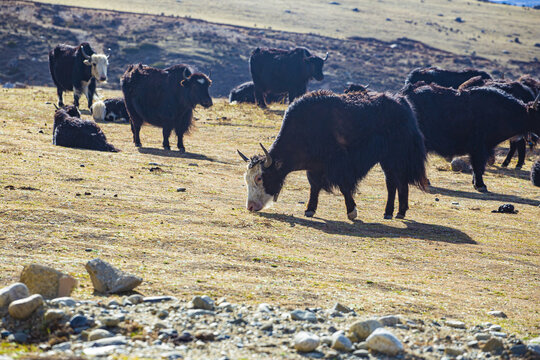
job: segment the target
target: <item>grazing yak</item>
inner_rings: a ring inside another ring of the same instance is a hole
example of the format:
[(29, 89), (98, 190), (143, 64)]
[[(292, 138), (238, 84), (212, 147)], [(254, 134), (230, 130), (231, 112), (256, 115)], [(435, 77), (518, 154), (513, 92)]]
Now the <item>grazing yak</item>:
[(364, 94), (356, 93), (338, 95), (328, 91), (317, 91), (305, 95), (291, 104), (285, 114), (280, 132), (268, 152), (263, 148), (265, 155), (257, 155), (249, 159), (239, 151), (240, 156), (248, 163), (245, 179), (248, 189), (247, 210), (259, 211), (277, 199), (287, 175), (292, 171), (306, 170), (311, 189), (305, 215), (311, 218), (315, 214), (321, 189), (328, 191), (338, 189), (344, 196), (348, 219), (353, 220), (357, 215), (356, 204), (353, 197), (358, 183), (376, 163), (380, 163), (385, 174), (388, 197), (384, 214), (385, 220), (393, 217), (396, 189), (399, 196), (399, 209), (396, 218), (404, 218), (408, 207), (408, 184), (415, 184), (423, 188), (426, 182), (425, 171), (426, 156), (423, 139), (409, 104), (403, 97), (377, 93)]
[(124, 99), (122, 98), (112, 98), (97, 102), (92, 105), (92, 114), (95, 121), (115, 121), (129, 122), (129, 116), (126, 109)]
[(180, 152), (185, 152), (183, 137), (189, 130), (192, 125), (194, 108), (199, 104), (206, 108), (212, 106), (212, 99), (209, 94), (209, 88), (211, 81), (207, 76), (201, 73), (194, 73), (187, 65), (181, 64), (175, 65), (163, 70), (140, 64), (129, 66), (122, 78), (122, 89), (127, 110), (129, 114), (134, 143), (138, 147), (142, 146), (139, 135), (141, 127), (145, 122), (163, 129), (163, 148), (170, 151), (169, 138), (173, 128), (178, 138), (177, 146)]
[(437, 67), (428, 67), (426, 68), (417, 68), (410, 72), (405, 82), (405, 86), (423, 81), (428, 84), (433, 83), (438, 85), (457, 89), (462, 84), (466, 81), (474, 77), (479, 76), (484, 79), (491, 79), (491, 75), (486, 72), (468, 68), (463, 70), (457, 71), (448, 70)]
[(103, 82), (107, 81), (107, 76), (108, 56), (95, 53), (88, 43), (84, 42), (75, 47), (63, 44), (57, 46), (49, 52), (49, 68), (54, 83), (57, 88), (58, 100), (58, 106), (63, 108), (63, 92), (68, 91), (74, 91), (74, 105), (79, 107), (79, 99), (82, 93), (87, 97), (88, 107), (90, 110), (96, 93), (96, 81)]
[(479, 192), (487, 192), (487, 188), (482, 178), (487, 160), (492, 154), (495, 146), (513, 136), (531, 131), (536, 132), (540, 131), (540, 109), (538, 109), (538, 98), (533, 102), (527, 104), (500, 90), (492, 87), (475, 87), (461, 91), (432, 84), (428, 85), (422, 82), (405, 87), (401, 93), (405, 95), (414, 108), (420, 129), (424, 136), (427, 151), (436, 153), (444, 157), (469, 154), (473, 171), (473, 185)]
[(533, 185), (540, 187), (540, 158), (538, 158), (531, 168), (530, 178)]
[(94, 121), (90, 120), (81, 119), (77, 106), (70, 105), (63, 108), (57, 109), (54, 116), (53, 137), (53, 144), (59, 146), (87, 149), (102, 151), (119, 152), (114, 146), (107, 142), (106, 136), (98, 125)]
[(324, 63), (328, 58), (328, 52), (324, 59), (311, 54), (309, 50), (302, 47), (291, 50), (287, 50), (270, 48), (258, 48), (253, 51), (250, 58), (250, 70), (255, 89), (255, 98), (258, 105), (263, 108), (266, 107), (265, 95), (271, 92), (275, 94), (288, 93), (289, 103), (292, 103), (294, 99), (306, 93), (308, 81), (313, 78), (319, 81), (324, 80), (323, 69)]
[[(501, 90), (526, 103), (535, 100), (535, 92), (525, 84), (519, 81), (483, 79), (479, 75), (468, 80), (459, 86), (458, 90), (481, 86), (487, 86), (496, 88)], [(523, 134), (517, 135), (509, 139), (510, 145), (510, 149), (505, 159), (501, 165), (503, 167), (507, 167), (511, 160), (517, 149), (518, 155), (518, 162), (515, 169), (521, 169), (525, 160), (527, 142), (532, 150), (533, 149), (538, 139), (537, 135), (533, 133)]]
[[(232, 89), (229, 95), (229, 103), (235, 102), (242, 103), (255, 103), (254, 84), (252, 81), (250, 81), (241, 84)], [(270, 92), (265, 95), (266, 103), (284, 103), (287, 98), (286, 94), (275, 94)]]

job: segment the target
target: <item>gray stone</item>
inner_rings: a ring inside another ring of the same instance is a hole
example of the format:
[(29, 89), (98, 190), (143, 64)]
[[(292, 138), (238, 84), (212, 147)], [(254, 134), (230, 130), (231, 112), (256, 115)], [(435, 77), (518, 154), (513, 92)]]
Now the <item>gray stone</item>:
[(89, 341), (93, 341), (112, 337), (113, 335), (112, 333), (106, 330), (102, 329), (94, 329), (96, 330), (92, 330), (88, 335), (88, 339)]
[(143, 298), (143, 302), (148, 303), (155, 303), (171, 301), (175, 301), (179, 300), (175, 297), (171, 296), (154, 296), (152, 297), (145, 297)]
[(16, 283), (6, 287), (0, 289), (0, 308), (9, 306), (11, 302), (25, 298), (30, 295), (29, 290), (25, 284), (21, 283)]
[(24, 333), (20, 332), (15, 332), (17, 333), (10, 334), (7, 338), (8, 342), (14, 342), (23, 344), (27, 342), (28, 340), (28, 335)]
[(17, 300), (12, 302), (8, 307), (8, 311), (11, 316), (16, 319), (26, 319), (31, 316), (33, 312), (43, 304), (43, 298), (40, 294), (35, 294), (23, 299)]
[(189, 309), (191, 310), (187, 310), (187, 316), (190, 317), (195, 317), (205, 315), (210, 315), (214, 316), (215, 314), (215, 312), (207, 310), (199, 309)]
[(458, 347), (454, 347), (448, 346), (450, 347), (445, 347), (444, 352), (447, 355), (452, 357), (456, 357), (463, 354), (466, 351), (463, 349)]
[(488, 340), (492, 337), (491, 334), (485, 333), (478, 333), (476, 334), (475, 335), (475, 339), (479, 341), (484, 341)]
[(502, 341), (500, 339), (493, 337), (486, 342), (482, 348), (483, 353), (484, 352), (493, 352), (497, 353), (502, 351), (504, 349), (504, 345)]
[(540, 344), (530, 343), (529, 344), (527, 347), (536, 357), (540, 356)]
[(490, 333), (495, 337), (506, 338), (508, 335), (506, 333), (502, 332), (499, 332), (495, 331)]
[(67, 341), (52, 346), (52, 350), (55, 351), (64, 352), (70, 350), (71, 350), (71, 343)]
[(258, 307), (258, 312), (265, 313), (272, 313), (272, 309), (270, 305), (266, 303), (260, 303)]
[(346, 306), (341, 304), (342, 303), (336, 302), (332, 309), (332, 310), (337, 311), (343, 313), (349, 313), (353, 311), (353, 310)]
[(86, 264), (86, 269), (88, 272), (95, 290), (101, 293), (118, 293), (132, 290), (142, 283), (142, 278), (129, 274), (117, 269), (110, 264), (98, 258), (91, 260)]
[(308, 321), (309, 322), (315, 323), (317, 320), (316, 316), (313, 312), (305, 310), (294, 310), (290, 312), (290, 316), (292, 320)]
[(326, 344), (324, 345), (331, 346), (332, 344), (332, 336), (323, 336), (320, 338), (321, 344)]
[(52, 323), (56, 322), (61, 319), (66, 315), (65, 311), (64, 311), (60, 309), (49, 309), (45, 312), (44, 317), (44, 319), (46, 323)]
[(136, 294), (129, 296), (127, 299), (130, 303), (135, 304), (139, 304), (143, 302), (143, 296), (138, 294)]
[(366, 340), (367, 345), (370, 350), (373, 350), (387, 355), (394, 356), (403, 350), (403, 346), (399, 339), (395, 335), (389, 331), (383, 328), (376, 328)]
[[(516, 356), (522, 356), (526, 354), (528, 349), (527, 350), (527, 346), (524, 344), (516, 344), (511, 347), (510, 350), (511, 353)], [(540, 354), (540, 350), (538, 353)]]
[(231, 312), (233, 311), (233, 307), (231, 303), (224, 301), (226, 302), (223, 302), (218, 305), (218, 309), (222, 310), (226, 312)]
[(311, 352), (315, 350), (319, 346), (320, 342), (320, 338), (316, 335), (311, 333), (302, 331), (297, 334), (294, 338), (294, 346), (297, 351), (302, 352)]
[(102, 347), (113, 346), (126, 345), (127, 343), (126, 338), (123, 336), (116, 336), (112, 337), (104, 338), (89, 343), (88, 347)]
[(473, 341), (469, 341), (467, 344), (468, 347), (477, 347), (478, 345), (478, 341), (476, 340), (471, 340)]
[(368, 358), (369, 356), (369, 351), (364, 349), (360, 349), (355, 351), (354, 350), (353, 355), (354, 355), (358, 357)]
[(444, 322), (446, 323), (445, 324), (450, 327), (460, 329), (465, 329), (466, 327), (464, 322), (455, 320), (448, 320)]
[(331, 347), (334, 349), (339, 351), (350, 352), (354, 349), (352, 343), (349, 338), (346, 337), (342, 331), (337, 331), (339, 332), (335, 332), (332, 336), (332, 342)]
[(399, 316), (393, 315), (386, 315), (388, 316), (383, 316), (378, 318), (378, 321), (384, 326), (392, 327), (397, 325), (397, 324), (401, 323), (401, 320)]
[(194, 309), (213, 310), (214, 310), (214, 301), (209, 297), (205, 295), (206, 296), (194, 296), (191, 302), (192, 305)]
[(40, 294), (43, 298), (50, 299), (69, 296), (73, 290), (77, 285), (77, 280), (71, 276), (50, 267), (37, 264), (32, 264), (24, 267), (20, 276), (20, 281), (25, 284), (26, 284), (31, 294)]
[(489, 331), (492, 332), (496, 332), (501, 331), (502, 327), (499, 325), (493, 325), (489, 327)]
[(70, 307), (74, 307), (76, 306), (76, 302), (73, 298), (69, 297), (58, 297), (60, 298), (56, 298), (49, 301), (49, 304), (56, 306), (63, 306)]
[(98, 347), (94, 347), (86, 348), (83, 350), (83, 354), (89, 357), (101, 357), (110, 355), (116, 352), (119, 348), (119, 346), (115, 345), (110, 345), (108, 346)]
[(382, 328), (382, 324), (376, 320), (372, 319), (370, 320), (366, 320), (358, 321), (352, 324), (349, 328), (349, 333), (353, 334), (360, 340), (364, 340), (374, 331), (378, 328)]
[(507, 318), (507, 316), (504, 312), (500, 311), (492, 311), (488, 312), (489, 315), (500, 318)]

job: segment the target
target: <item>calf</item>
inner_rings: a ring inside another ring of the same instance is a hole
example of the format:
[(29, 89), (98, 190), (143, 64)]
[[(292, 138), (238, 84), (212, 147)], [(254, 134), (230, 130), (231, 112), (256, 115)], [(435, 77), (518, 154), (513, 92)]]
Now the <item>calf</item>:
[(540, 187), (540, 158), (536, 160), (531, 169), (530, 178), (533, 185)]
[(99, 101), (93, 104), (92, 109), (92, 114), (95, 121), (115, 121), (129, 122), (129, 116), (126, 109), (124, 99), (122, 98), (114, 98), (110, 99), (107, 99), (103, 101)]
[(127, 110), (129, 114), (134, 144), (142, 147), (139, 134), (143, 123), (148, 123), (163, 129), (163, 148), (170, 151), (169, 138), (173, 128), (178, 138), (178, 148), (180, 152), (185, 152), (183, 137), (189, 130), (192, 125), (194, 108), (199, 104), (206, 108), (212, 106), (212, 99), (209, 94), (209, 88), (211, 81), (207, 76), (201, 73), (194, 73), (188, 66), (183, 64), (175, 65), (163, 70), (140, 64), (138, 65), (130, 65), (122, 77), (122, 89)]
[(457, 88), (466, 81), (473, 77), (478, 76), (484, 79), (491, 79), (491, 77), (488, 73), (474, 69), (466, 69), (457, 71), (447, 70), (436, 67), (429, 67), (425, 68), (418, 68), (413, 70), (408, 76), (405, 82), (405, 86), (422, 81), (428, 84), (433, 83), (446, 87)]
[(247, 210), (259, 211), (277, 199), (287, 175), (294, 171), (306, 170), (311, 189), (310, 196), (305, 215), (312, 218), (317, 208), (320, 190), (339, 189), (344, 196), (348, 219), (353, 220), (357, 215), (356, 204), (353, 197), (358, 183), (376, 163), (380, 163), (385, 174), (388, 195), (384, 216), (388, 220), (393, 217), (396, 189), (399, 195), (399, 209), (396, 218), (404, 218), (408, 207), (408, 184), (415, 184), (423, 188), (426, 182), (424, 165), (426, 157), (423, 139), (409, 104), (403, 97), (377, 93), (366, 95), (359, 93), (339, 95), (326, 91), (317, 91), (304, 96), (290, 105), (285, 114), (280, 132), (268, 152), (263, 146), (264, 156), (255, 156), (249, 159), (239, 151), (241, 158), (248, 163), (245, 179), (248, 189)]
[(474, 187), (481, 192), (487, 192), (487, 188), (483, 180), (483, 175), (487, 159), (492, 155), (495, 146), (513, 136), (531, 131), (536, 132), (540, 130), (540, 111), (538, 107), (538, 98), (533, 102), (527, 104), (498, 89), (491, 87), (477, 87), (460, 91), (439, 86), (435, 84), (416, 83), (405, 88), (402, 92), (412, 104), (421, 130), (424, 135), (427, 152), (434, 152), (444, 157), (469, 154), (471, 161)]
[(108, 142), (105, 135), (100, 128), (94, 121), (90, 120), (81, 119), (77, 108), (75, 105), (57, 109), (54, 116), (53, 137), (53, 144), (66, 147), (88, 149), (102, 151), (119, 152), (116, 148)]
[[(254, 85), (252, 81), (251, 81), (240, 84), (236, 88), (232, 89), (229, 95), (229, 104), (235, 101), (239, 103), (255, 103)], [(286, 94), (276, 94), (269, 92), (264, 95), (266, 103), (273, 103), (275, 102), (280, 103), (284, 103), (286, 100)]]
[(90, 109), (96, 92), (96, 80), (104, 83), (107, 79), (108, 56), (95, 53), (88, 43), (84, 42), (75, 47), (64, 44), (59, 45), (49, 52), (49, 68), (54, 83), (57, 88), (58, 100), (58, 106), (63, 107), (63, 92), (68, 91), (74, 91), (74, 105), (79, 107), (79, 101), (80, 95), (84, 93), (87, 98), (89, 110)]

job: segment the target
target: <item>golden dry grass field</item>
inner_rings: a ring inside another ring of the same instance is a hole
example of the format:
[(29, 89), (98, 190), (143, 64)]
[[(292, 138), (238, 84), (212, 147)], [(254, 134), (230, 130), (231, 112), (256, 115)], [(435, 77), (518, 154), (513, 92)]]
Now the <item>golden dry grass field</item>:
[[(434, 188), (428, 194), (412, 188), (410, 209), (407, 220), (382, 220), (386, 193), (383, 174), (376, 166), (358, 188), (359, 221), (347, 221), (342, 196), (322, 194), (316, 219), (303, 217), (309, 187), (303, 172), (289, 176), (278, 204), (256, 215), (245, 210), (244, 164), (235, 152), (237, 148), (248, 154), (258, 151), (259, 141), (269, 146), (279, 129), (284, 106), (278, 105), (264, 112), (253, 106), (230, 105), (220, 98), (210, 110), (197, 109), (197, 129), (185, 140), (187, 154), (161, 150), (161, 130), (147, 126), (141, 131), (142, 149), (133, 147), (129, 124), (101, 123), (109, 140), (123, 152), (107, 153), (52, 146), (53, 104), (56, 100), (55, 88), (38, 88), (1, 90), (0, 102), (0, 287), (16, 282), (23, 265), (33, 262), (52, 266), (79, 278), (80, 284), (73, 295), (80, 298), (93, 298), (92, 286), (83, 265), (95, 256), (145, 278), (138, 290), (144, 294), (171, 294), (187, 300), (195, 293), (247, 303), (271, 302), (289, 306), (331, 306), (335, 300), (351, 306), (361, 314), (403, 313), (414, 318), (435, 319), (443, 317), (462, 319), (469, 324), (492, 320), (486, 313), (495, 309), (504, 311), (509, 319), (497, 320), (505, 329), (525, 337), (537, 336), (540, 330), (540, 188), (534, 188), (527, 178), (533, 157), (529, 155), (523, 172), (489, 167), (485, 180), (492, 193), (482, 194), (473, 191), (469, 175), (449, 171), (449, 164), (439, 157), (430, 157), (428, 175)], [(494, 214), (490, 212), (506, 201), (516, 205), (518, 215)], [(107, 90), (105, 96), (120, 95)]]
[[(293, 2), (284, 0), (258, 1), (248, 0), (208, 1), (192, 0), (119, 0), (115, 1), (101, 0), (38, 0), (38, 2), (153, 14), (188, 16), (213, 22), (252, 27), (317, 34), (337, 38), (356, 36), (391, 41), (404, 36), (457, 54), (473, 54), (502, 62), (515, 61), (529, 61), (540, 58), (540, 48), (533, 46), (540, 41), (540, 11), (529, 8), (488, 3), (475, 0), (342, 0), (333, 5), (327, 0), (298, 0)], [(459, 16), (464, 22), (455, 22)], [(513, 41), (518, 36), (520, 43)]]

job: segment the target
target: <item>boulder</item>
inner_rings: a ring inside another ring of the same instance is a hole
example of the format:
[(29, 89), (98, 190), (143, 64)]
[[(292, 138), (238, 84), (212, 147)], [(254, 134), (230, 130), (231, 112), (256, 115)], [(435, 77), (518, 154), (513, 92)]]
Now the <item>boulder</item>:
[(43, 304), (43, 298), (40, 294), (35, 294), (23, 299), (18, 300), (14, 301), (9, 305), (8, 310), (9, 313), (13, 318), (21, 320), (26, 319), (31, 316), (33, 312)]
[(24, 267), (19, 280), (27, 286), (31, 294), (39, 294), (48, 299), (53, 299), (59, 297), (65, 297), (69, 296), (77, 284), (77, 280), (71, 276), (63, 273), (50, 267), (37, 264), (32, 264)]
[(85, 267), (91, 278), (95, 291), (101, 293), (118, 293), (132, 290), (142, 283), (142, 278), (124, 272), (114, 267), (110, 264), (98, 258), (88, 261)]
[(0, 289), (0, 308), (8, 306), (11, 302), (28, 297), (30, 295), (28, 287), (22, 283), (16, 283), (7, 287)]

